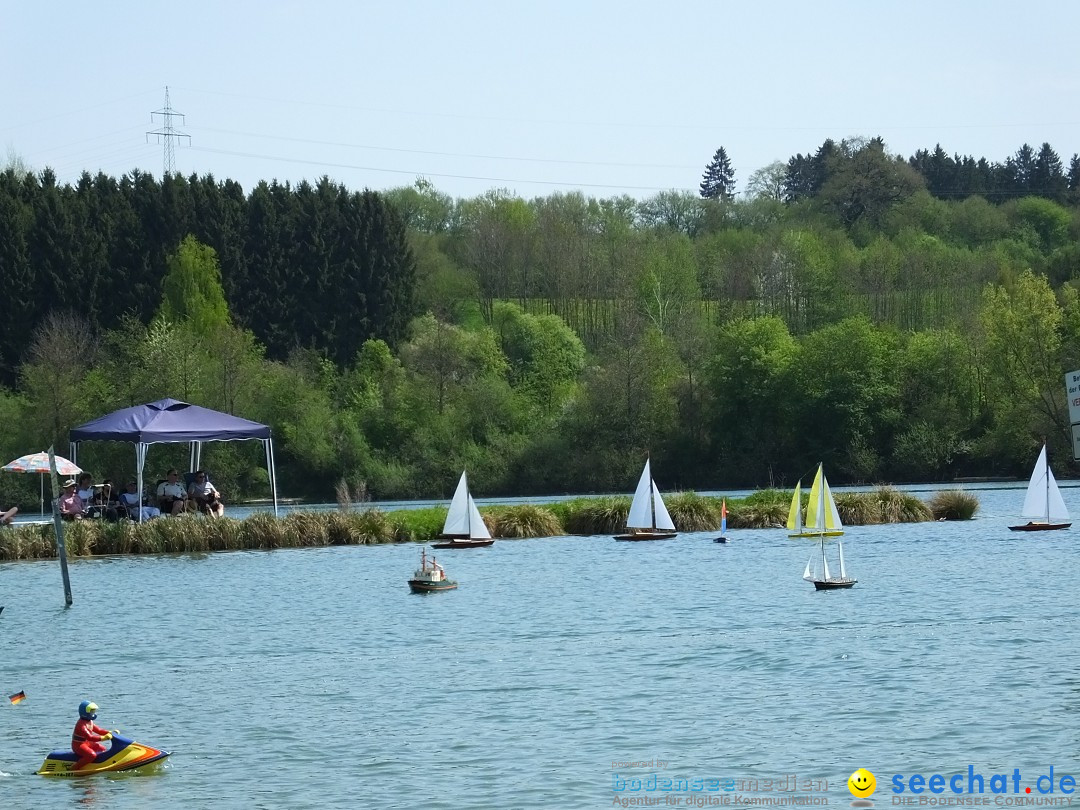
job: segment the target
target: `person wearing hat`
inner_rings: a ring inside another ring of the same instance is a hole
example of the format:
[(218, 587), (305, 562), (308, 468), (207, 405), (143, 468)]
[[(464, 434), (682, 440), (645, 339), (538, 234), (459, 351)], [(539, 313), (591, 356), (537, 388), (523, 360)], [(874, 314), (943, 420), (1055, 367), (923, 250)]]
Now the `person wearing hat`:
[(67, 520), (80, 520), (85, 517), (86, 509), (85, 503), (79, 495), (76, 488), (78, 483), (73, 479), (69, 479), (65, 482), (63, 492), (59, 500), (60, 511), (62, 519)]
[(100, 742), (112, 739), (112, 733), (106, 729), (99, 727), (93, 721), (97, 718), (98, 705), (90, 701), (83, 701), (79, 706), (79, 718), (74, 727), (72, 738), (72, 751), (80, 756), (73, 769), (78, 770), (93, 762), (97, 755), (106, 750), (105, 746)]

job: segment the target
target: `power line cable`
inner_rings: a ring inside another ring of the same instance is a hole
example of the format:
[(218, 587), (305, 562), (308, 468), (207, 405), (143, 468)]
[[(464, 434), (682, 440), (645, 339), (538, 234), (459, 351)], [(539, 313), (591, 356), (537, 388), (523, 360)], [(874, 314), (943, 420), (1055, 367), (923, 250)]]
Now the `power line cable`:
[(599, 188), (647, 191), (662, 191), (673, 190), (672, 187), (637, 186), (614, 183), (605, 184), (527, 179), (429, 172), (412, 170), (393, 169), (268, 155), (203, 147), (191, 147), (192, 151), (260, 159), (264, 160), (322, 167), (387, 173), (452, 179), (476, 180), (485, 182), (533, 184), (579, 188)]

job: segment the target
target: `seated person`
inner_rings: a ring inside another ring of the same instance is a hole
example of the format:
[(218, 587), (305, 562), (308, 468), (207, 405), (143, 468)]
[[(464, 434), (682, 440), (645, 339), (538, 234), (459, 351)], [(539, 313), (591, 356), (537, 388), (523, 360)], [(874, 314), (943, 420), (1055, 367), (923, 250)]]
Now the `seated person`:
[(59, 500), (59, 508), (62, 519), (70, 521), (83, 519), (86, 515), (86, 507), (77, 490), (77, 483), (74, 479), (70, 479), (65, 482), (63, 490)]
[(13, 507), (6, 511), (0, 512), (0, 525), (10, 525), (18, 511), (18, 507)]
[(189, 494), (200, 511), (218, 517), (224, 516), (224, 506), (221, 500), (221, 494), (210, 481), (204, 471), (197, 471), (194, 476), (188, 490)]
[(183, 487), (178, 478), (178, 473), (176, 469), (170, 469), (167, 474), (167, 479), (158, 486), (157, 490), (158, 504), (161, 514), (177, 515), (187, 510), (187, 497)]
[(91, 518), (101, 516), (111, 522), (117, 522), (124, 510), (117, 494), (114, 490), (110, 479), (105, 479), (100, 488), (96, 488), (95, 494), (91, 498), (88, 513)]
[(142, 521), (159, 516), (161, 512), (157, 507), (146, 505), (145, 500), (138, 491), (136, 480), (128, 480), (125, 492), (120, 495), (120, 501), (128, 516), (131, 520)]
[(95, 488), (93, 482), (93, 477), (88, 473), (83, 472), (79, 475), (77, 481), (77, 492), (84, 504), (84, 506), (88, 508), (95, 495)]

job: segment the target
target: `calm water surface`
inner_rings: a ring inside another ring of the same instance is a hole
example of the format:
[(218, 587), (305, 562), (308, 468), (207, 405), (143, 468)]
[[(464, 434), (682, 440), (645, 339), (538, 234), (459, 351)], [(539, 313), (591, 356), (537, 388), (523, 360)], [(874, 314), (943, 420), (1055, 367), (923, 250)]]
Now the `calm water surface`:
[[(844, 554), (859, 583), (851, 591), (818, 593), (800, 577), (813, 546), (777, 530), (739, 531), (726, 547), (699, 533), (648, 544), (617, 543), (608, 537), (499, 541), (490, 549), (443, 553), (440, 559), (462, 586), (454, 592), (416, 597), (405, 585), (420, 556), (416, 546), (363, 547), (76, 561), (70, 566), (75, 605), (66, 610), (56, 561), (0, 564), (0, 691), (29, 695), (19, 706), (0, 705), (0, 803), (9, 808), (144, 807), (600, 808), (612, 806), (614, 776), (645, 778), (659, 768), (627, 769), (616, 761), (664, 759), (669, 778), (763, 778), (788, 774), (829, 781), (830, 805), (849, 806), (844, 781), (857, 766), (878, 775), (877, 806), (888, 806), (891, 774), (1020, 771), (1030, 783), (1053, 764), (1056, 775), (1080, 772), (1080, 660), (1075, 586), (1078, 530), (1024, 536), (1005, 528), (1023, 500), (1022, 489), (979, 489), (981, 509), (976, 521), (850, 528)], [(53, 781), (33, 775), (49, 749), (66, 746), (82, 698), (101, 705), (99, 722), (174, 753), (154, 775)], [(1065, 489), (1066, 504), (1080, 516), (1080, 489)]]

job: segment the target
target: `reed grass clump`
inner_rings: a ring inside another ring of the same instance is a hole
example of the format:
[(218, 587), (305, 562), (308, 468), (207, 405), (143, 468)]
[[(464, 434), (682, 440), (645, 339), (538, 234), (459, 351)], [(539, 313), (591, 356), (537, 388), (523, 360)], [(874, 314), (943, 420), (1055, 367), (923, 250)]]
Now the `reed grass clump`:
[(728, 501), (728, 523), (730, 528), (740, 529), (745, 528), (780, 528), (785, 526), (793, 492), (774, 489), (766, 489), (754, 493), (741, 501)]
[(880, 523), (898, 523), (921, 522), (931, 520), (933, 516), (930, 508), (924, 501), (913, 495), (888, 487), (880, 487), (873, 494), (877, 496)]
[(932, 516), (929, 507), (917, 497), (890, 487), (881, 487), (870, 492), (838, 493), (834, 495), (839, 515), (844, 525), (873, 525), (906, 522), (921, 522), (931, 520)]
[(693, 492), (686, 492), (677, 494), (665, 500), (670, 515), (677, 529), (682, 532), (710, 531), (719, 530), (721, 523), (721, 501), (715, 498), (705, 497)]
[(0, 528), (0, 559), (7, 560), (47, 558), (55, 556), (55, 538), (52, 524), (43, 526), (39, 525), (13, 526)]
[(971, 520), (980, 506), (976, 497), (962, 490), (956, 489), (954, 490), (940, 490), (931, 497), (929, 504), (929, 508), (935, 520)]
[(401, 510), (390, 514), (390, 519), (394, 525), (396, 541), (401, 542), (429, 542), (441, 533), (447, 514), (448, 509), (439, 507), (429, 507), (431, 508)]
[[(121, 554), (202, 553), (216, 551), (415, 542), (430, 542), (441, 533), (447, 509), (437, 507), (385, 513), (376, 509), (355, 509), (315, 512), (294, 512), (280, 519), (265, 511), (241, 520), (190, 515), (163, 517), (141, 523), (88, 520), (64, 524), (65, 548), (70, 557)], [(625, 530), (631, 499), (615, 496), (575, 500), (543, 505), (524, 505), (486, 510), (482, 516), (493, 537), (532, 537), (617, 534)], [(836, 494), (836, 502), (843, 522), (848, 525), (922, 521), (934, 518), (953, 520), (970, 519), (979, 507), (976, 498), (959, 490), (940, 491), (926, 504), (914, 496), (889, 488), (881, 488), (872, 492)], [(792, 492), (765, 489), (742, 499), (727, 499), (729, 528), (776, 528), (785, 526)], [(54, 527), (52, 523), (0, 527), (0, 560), (52, 558), (56, 556)], [(691, 492), (672, 495), (666, 504), (679, 531), (714, 531), (720, 527), (721, 500)]]
[(882, 522), (879, 518), (880, 511), (875, 500), (868, 497), (869, 493), (834, 493), (834, 499), (840, 519), (845, 526), (864, 525), (870, 525)]
[(558, 536), (564, 533), (558, 517), (547, 507), (530, 504), (506, 507), (493, 512), (490, 527), (492, 537), (517, 538), (529, 538)]
[(564, 523), (567, 533), (581, 535), (613, 534), (625, 530), (631, 502), (629, 498), (621, 496), (575, 500), (566, 504), (566, 518)]
[(296, 532), (298, 528), (296, 524), (280, 519), (269, 513), (257, 513), (242, 521), (241, 530), (241, 540), (243, 548), (250, 549), (275, 549), (289, 547), (297, 538)]
[(395, 525), (383, 511), (376, 509), (366, 509), (350, 516), (350, 520), (357, 542), (366, 545), (392, 543), (400, 539)]

